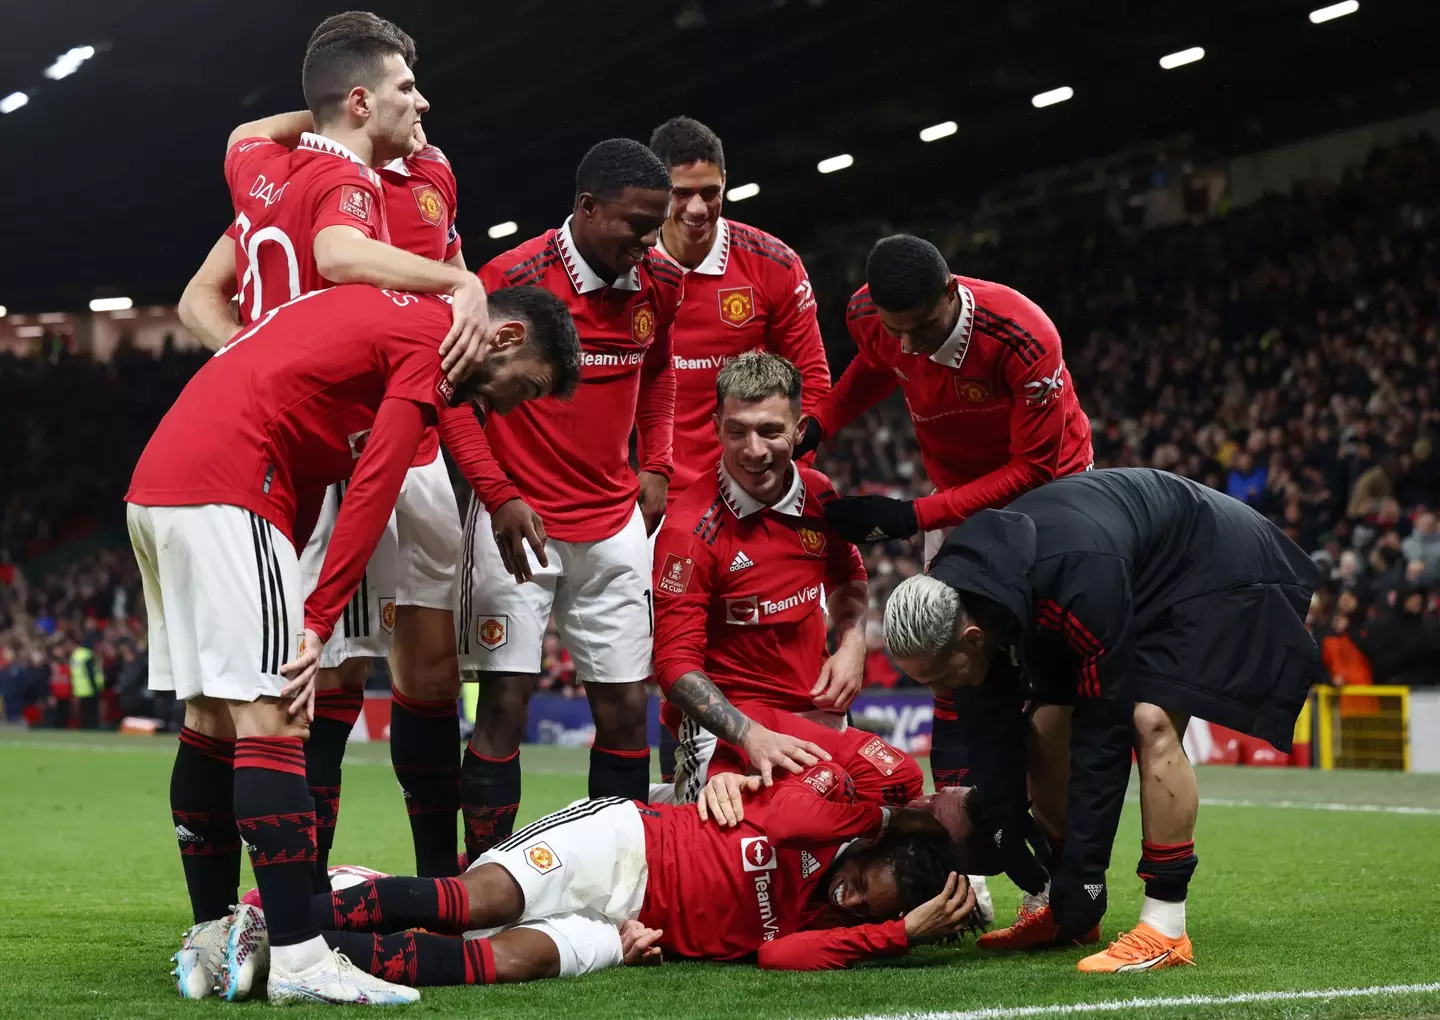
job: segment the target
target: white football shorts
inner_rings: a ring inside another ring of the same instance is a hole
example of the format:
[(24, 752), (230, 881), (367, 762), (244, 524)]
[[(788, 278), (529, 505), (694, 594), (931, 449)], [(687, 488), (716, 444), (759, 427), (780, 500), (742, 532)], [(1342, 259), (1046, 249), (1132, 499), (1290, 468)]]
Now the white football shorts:
[[(350, 659), (364, 657), (387, 658), (390, 651), (396, 611), (396, 574), (398, 550), (396, 515), (393, 511), (359, 583), (344, 609), (321, 653), (321, 668), (336, 668)], [(319, 582), (325, 555), (348, 484), (342, 482), (328, 488), (313, 532), (300, 558), (300, 565), (306, 598)]]
[(462, 527), (455, 494), (443, 456), (437, 451), (435, 459), (428, 464), (411, 468), (407, 474), (395, 508), (394, 517), (398, 550), (396, 600), (398, 604), (453, 611), (456, 603), (456, 576), (462, 548)]

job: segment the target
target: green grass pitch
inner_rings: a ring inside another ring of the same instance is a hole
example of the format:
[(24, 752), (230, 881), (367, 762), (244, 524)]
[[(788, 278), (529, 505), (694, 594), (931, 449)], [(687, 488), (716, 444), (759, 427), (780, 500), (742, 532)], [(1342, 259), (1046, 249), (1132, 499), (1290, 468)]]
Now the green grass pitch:
[[(921, 950), (904, 959), (840, 973), (773, 974), (745, 965), (669, 964), (525, 986), (428, 990), (410, 1014), (503, 1017), (725, 1018), (756, 1017), (829, 1018), (951, 1012), (968, 1017), (1061, 1016), (1074, 1004), (1090, 1004), (1093, 1015), (1162, 1017), (1402, 1017), (1440, 1015), (1440, 989), (1323, 997), (1234, 1001), (1237, 996), (1440, 983), (1440, 777), (1218, 768), (1202, 771), (1197, 876), (1191, 888), (1189, 927), (1200, 966), (1125, 977), (1080, 975), (1073, 968), (1081, 949), (1016, 956), (990, 956), (973, 947)], [(166, 803), (173, 744), (169, 739), (22, 733), (0, 736), (0, 1017), (192, 1017), (236, 1011), (258, 1017), (268, 1005), (179, 1001), (166, 971), (189, 915)], [(411, 865), (409, 831), (384, 744), (351, 747), (334, 861), (404, 873)], [(584, 751), (543, 747), (525, 749), (524, 822), (584, 794)], [(1132, 872), (1139, 844), (1138, 812), (1132, 802), (1122, 822), (1112, 868), (1107, 939), (1134, 922), (1142, 891)], [(1004, 879), (993, 882), (998, 914), (1008, 918), (1017, 900)], [(1409, 807), (1411, 812), (1337, 810), (1338, 805)]]

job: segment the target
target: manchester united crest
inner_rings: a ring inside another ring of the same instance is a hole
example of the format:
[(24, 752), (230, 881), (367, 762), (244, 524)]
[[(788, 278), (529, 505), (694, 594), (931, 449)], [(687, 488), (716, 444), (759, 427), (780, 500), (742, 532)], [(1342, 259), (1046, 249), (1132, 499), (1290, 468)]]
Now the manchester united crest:
[(803, 550), (813, 556), (823, 555), (826, 547), (826, 540), (824, 534), (815, 528), (802, 527), (797, 530)]
[(429, 183), (411, 189), (418, 207), (422, 218), (426, 223), (432, 226), (438, 226), (445, 220), (446, 210), (444, 202), (437, 188)]
[(755, 316), (752, 287), (743, 287), (722, 289), (718, 291), (719, 312), (721, 320), (733, 327), (740, 327), (751, 321)]
[(476, 636), (478, 643), (489, 651), (493, 651), (504, 645), (508, 639), (508, 616), (483, 616), (477, 618), (476, 631)]
[(392, 598), (380, 598), (380, 619), (381, 627), (388, 633), (393, 633), (396, 619), (396, 601)]
[(525, 859), (530, 866), (540, 874), (545, 874), (560, 867), (562, 863), (555, 852), (544, 842), (539, 842), (527, 848), (524, 852)]
[(970, 378), (957, 376), (955, 382), (957, 394), (962, 401), (974, 404), (981, 404), (991, 402), (994, 398), (991, 386), (987, 379)]
[(656, 323), (654, 310), (648, 301), (635, 306), (632, 312), (632, 340), (640, 344), (648, 343), (653, 336)]

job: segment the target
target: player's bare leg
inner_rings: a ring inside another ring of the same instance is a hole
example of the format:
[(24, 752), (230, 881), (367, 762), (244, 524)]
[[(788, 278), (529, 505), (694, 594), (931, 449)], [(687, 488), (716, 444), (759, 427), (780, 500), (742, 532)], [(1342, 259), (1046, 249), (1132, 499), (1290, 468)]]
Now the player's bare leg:
[(586, 690), (595, 724), (595, 736), (590, 758), (588, 797), (616, 797), (645, 801), (649, 794), (650, 751), (646, 732), (648, 703), (648, 694), (643, 680), (623, 683), (586, 683)]
[(417, 876), (451, 877), (459, 872), (456, 854), (456, 819), (460, 806), (460, 749), (458, 703), (461, 687), (452, 610), (402, 604), (397, 605), (390, 661), (394, 694), (390, 738), (392, 763), (405, 797), (415, 850)]
[(370, 666), (369, 658), (351, 658), (335, 668), (322, 668), (318, 674), (314, 721), (304, 748), (308, 789), (315, 804), (316, 820), (316, 857), (312, 877), (312, 891), (323, 892), (329, 889), (328, 862), (337, 823), (342, 781), (342, 764), (348, 738), (362, 709), (365, 682)]
[(1138, 926), (1103, 952), (1081, 961), (1079, 969), (1089, 972), (1127, 972), (1193, 963), (1193, 948), (1186, 932), (1185, 905), (1189, 881), (1199, 860), (1194, 853), (1194, 835), (1199, 799), (1196, 777), (1181, 744), (1189, 717), (1141, 702), (1134, 709), (1135, 744), (1139, 768), (1142, 827), (1142, 853), (1137, 872), (1145, 882), (1145, 895)]
[(524, 736), (530, 697), (536, 682), (535, 674), (480, 673), (475, 727), (466, 750), (461, 771), (461, 809), (465, 824), (466, 857), (472, 861), (512, 833), (521, 793), (520, 744)]

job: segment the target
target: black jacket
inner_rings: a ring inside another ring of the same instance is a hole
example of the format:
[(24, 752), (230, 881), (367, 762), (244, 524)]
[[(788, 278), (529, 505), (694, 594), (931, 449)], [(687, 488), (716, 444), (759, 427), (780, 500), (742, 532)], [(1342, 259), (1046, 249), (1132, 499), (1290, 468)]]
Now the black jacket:
[(1065, 862), (1087, 872), (1104, 871), (1129, 780), (1134, 704), (1140, 700), (1237, 729), (1289, 749), (1298, 712), (1320, 672), (1319, 652), (1303, 623), (1319, 574), (1309, 557), (1261, 515), (1229, 497), (1176, 475), (1148, 469), (1110, 469), (1068, 476), (1033, 490), (1000, 511), (984, 511), (955, 528), (931, 564), (930, 574), (960, 591), (970, 604), (994, 606), (1008, 647), (980, 687), (956, 690), (956, 709), (968, 742), (974, 741), (972, 769), (988, 802), (987, 781), (1012, 796), (1025, 787), (1014, 771), (1023, 765), (1021, 702), (1072, 705), (1071, 780)]

